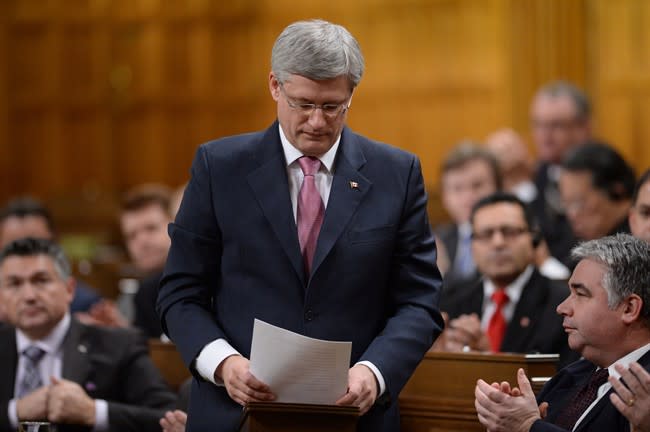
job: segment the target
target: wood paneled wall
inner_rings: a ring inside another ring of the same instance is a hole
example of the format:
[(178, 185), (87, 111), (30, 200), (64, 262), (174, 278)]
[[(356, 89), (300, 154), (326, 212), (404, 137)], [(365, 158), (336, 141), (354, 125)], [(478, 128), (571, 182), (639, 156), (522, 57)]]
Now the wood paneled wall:
[(346, 25), (359, 40), (367, 62), (367, 72), (356, 93), (348, 121), (358, 132), (415, 152), (422, 158), (426, 182), (433, 187), (437, 182), (439, 160), (461, 138), (481, 139), (496, 127), (511, 126), (527, 134), (529, 102), (536, 88), (549, 80), (564, 78), (584, 87), (594, 98), (597, 132), (617, 146), (640, 169), (650, 164), (650, 29), (650, 5), (644, 0), (369, 0), (353, 2), (340, 0), (238, 0), (230, 2), (211, 0), (5, 0), (0, 5), (0, 200), (28, 192), (52, 202), (86, 203), (90, 209), (113, 201), (125, 189), (140, 182), (160, 181), (174, 186), (185, 182), (196, 145), (211, 138), (264, 128), (274, 119), (274, 107), (267, 88), (271, 46), (278, 33), (292, 20), (319, 17)]

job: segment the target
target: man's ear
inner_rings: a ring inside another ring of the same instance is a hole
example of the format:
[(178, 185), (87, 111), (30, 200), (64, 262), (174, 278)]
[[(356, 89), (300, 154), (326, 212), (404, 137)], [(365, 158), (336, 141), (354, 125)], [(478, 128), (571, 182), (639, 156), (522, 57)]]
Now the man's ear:
[(638, 321), (641, 316), (643, 305), (643, 301), (640, 296), (636, 294), (632, 294), (623, 300), (623, 304), (622, 317), (624, 323), (629, 324), (633, 323), (634, 321)]
[(68, 294), (69, 292), (71, 302), (74, 297), (75, 291), (76, 290), (77, 280), (72, 276), (68, 277), (68, 278), (65, 283), (66, 285), (66, 290)]
[(272, 70), (269, 74), (269, 89), (273, 100), (277, 102), (280, 97), (280, 84), (273, 72)]

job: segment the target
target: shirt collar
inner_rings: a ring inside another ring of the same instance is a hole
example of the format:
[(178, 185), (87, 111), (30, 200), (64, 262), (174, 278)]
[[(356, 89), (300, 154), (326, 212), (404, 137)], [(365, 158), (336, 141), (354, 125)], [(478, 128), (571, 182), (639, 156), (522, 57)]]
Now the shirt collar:
[[(284, 133), (281, 125), (279, 124), (279, 132), (287, 166), (289, 166), (299, 158), (305, 155), (291, 144)], [(324, 154), (318, 157), (322, 165), (328, 172), (332, 172), (335, 157), (340, 143), (341, 135), (339, 135), (333, 146)]]
[(70, 326), (71, 318), (69, 312), (64, 315), (64, 316), (49, 334), (45, 338), (35, 341), (30, 339), (23, 331), (16, 329), (16, 338), (17, 350), (20, 355), (28, 346), (35, 345), (43, 350), (48, 354), (56, 353), (62, 344)]
[(616, 364), (620, 364), (626, 367), (631, 363), (639, 360), (645, 354), (650, 351), (650, 343), (649, 343), (629, 353), (623, 357), (618, 360), (608, 367), (609, 375), (617, 379), (620, 378), (620, 374), (616, 370), (614, 366)]
[[(516, 304), (519, 300), (525, 287), (533, 273), (533, 266), (529, 265), (512, 283), (505, 288), (505, 291), (511, 304)], [(489, 279), (485, 277), (484, 284), (484, 299), (490, 299), (496, 288), (495, 284)]]
[(472, 232), (472, 228), (470, 222), (464, 222), (457, 225), (459, 236), (461, 238), (466, 238), (471, 236)]

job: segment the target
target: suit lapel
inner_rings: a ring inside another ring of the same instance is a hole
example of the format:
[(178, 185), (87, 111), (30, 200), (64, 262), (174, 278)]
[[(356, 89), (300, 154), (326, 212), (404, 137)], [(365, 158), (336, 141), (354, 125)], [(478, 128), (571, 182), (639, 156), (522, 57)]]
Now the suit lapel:
[(14, 388), (15, 384), (18, 359), (15, 334), (15, 328), (7, 326), (0, 331), (0, 345), (2, 348), (0, 351), (0, 366), (5, 369), (3, 375), (7, 380), (7, 384), (0, 386), (0, 400), (9, 400), (13, 398), (14, 394)]
[(346, 228), (350, 219), (372, 186), (371, 182), (358, 171), (365, 163), (365, 158), (354, 134), (344, 127), (337, 157), (333, 180), (325, 216), (318, 239), (312, 267), (312, 274), (316, 272), (334, 245)]
[[(588, 428), (591, 427), (590, 422), (596, 418), (600, 413), (606, 407), (611, 410), (616, 411), (615, 406), (614, 408), (609, 399), (609, 395), (614, 391), (612, 387), (606, 394), (605, 394), (585, 417), (580, 423), (576, 429), (576, 432), (592, 430)], [(641, 357), (638, 361), (646, 370), (650, 370), (650, 351)]]
[(68, 333), (65, 338), (63, 344), (63, 363), (62, 376), (63, 378), (77, 383), (83, 386), (90, 372), (90, 363), (89, 356), (92, 348), (85, 340), (84, 334), (85, 330), (81, 324), (72, 318)]
[(278, 125), (276, 121), (265, 133), (260, 143), (258, 162), (259, 166), (248, 174), (247, 180), (263, 212), (283, 249), (290, 261), (298, 277), (304, 285), (304, 273), (302, 256), (300, 250), (295, 220), (293, 215), (287, 176), (286, 163), (282, 150), (278, 129)]
[(534, 270), (529, 280), (525, 285), (520, 298), (515, 309), (512, 319), (508, 325), (502, 346), (503, 351), (521, 351), (522, 347), (526, 346), (526, 341), (530, 338), (532, 330), (539, 317), (538, 315), (544, 311), (539, 305), (544, 303), (543, 300), (545, 293), (539, 286), (541, 281), (538, 273)]

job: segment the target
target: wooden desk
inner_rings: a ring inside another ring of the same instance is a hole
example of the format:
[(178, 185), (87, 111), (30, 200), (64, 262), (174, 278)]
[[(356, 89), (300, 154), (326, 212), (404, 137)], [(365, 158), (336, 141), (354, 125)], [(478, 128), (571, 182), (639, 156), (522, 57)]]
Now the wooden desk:
[(182, 360), (180, 354), (173, 343), (163, 342), (158, 339), (149, 339), (149, 350), (150, 356), (153, 362), (159, 370), (167, 383), (176, 392), (179, 387), (190, 375), (189, 371)]
[(429, 352), (425, 357), (403, 390), (399, 399), (400, 407), (401, 427), (403, 432), (452, 432), (484, 431), (478, 420), (474, 406), (474, 390), (477, 380), (481, 378), (489, 382), (509, 381), (516, 384), (516, 370), (521, 367), (525, 370), (529, 378), (537, 378), (535, 390), (539, 390), (546, 378), (550, 378), (555, 374), (558, 355), (489, 354), (481, 353), (449, 353)]

